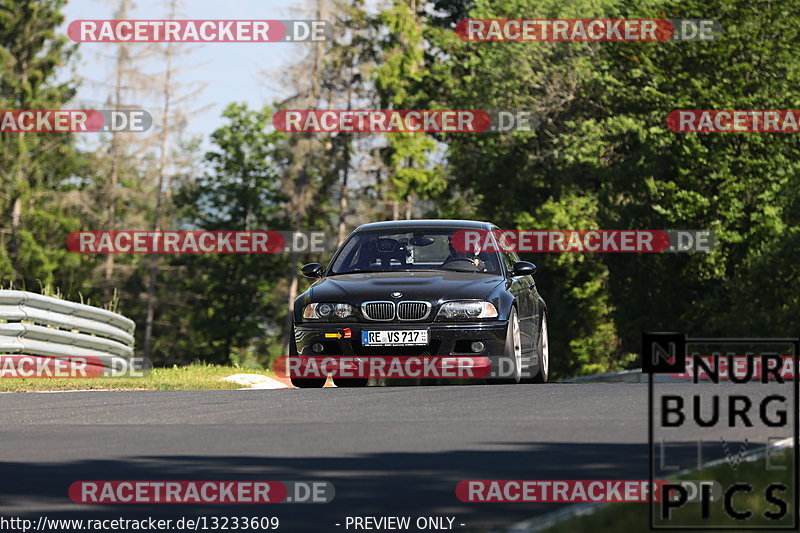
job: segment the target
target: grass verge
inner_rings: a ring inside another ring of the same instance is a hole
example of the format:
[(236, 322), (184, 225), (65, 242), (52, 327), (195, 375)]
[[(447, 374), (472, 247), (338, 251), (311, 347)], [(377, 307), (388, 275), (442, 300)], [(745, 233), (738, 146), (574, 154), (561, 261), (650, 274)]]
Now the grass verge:
[(242, 385), (221, 381), (224, 377), (241, 373), (254, 373), (272, 376), (272, 372), (265, 370), (253, 370), (230, 366), (223, 366), (198, 363), (187, 366), (167, 368), (155, 368), (144, 378), (105, 378), (71, 379), (54, 378), (20, 379), (14, 378), (0, 379), (0, 392), (60, 391), (65, 390), (203, 390), (243, 388)]

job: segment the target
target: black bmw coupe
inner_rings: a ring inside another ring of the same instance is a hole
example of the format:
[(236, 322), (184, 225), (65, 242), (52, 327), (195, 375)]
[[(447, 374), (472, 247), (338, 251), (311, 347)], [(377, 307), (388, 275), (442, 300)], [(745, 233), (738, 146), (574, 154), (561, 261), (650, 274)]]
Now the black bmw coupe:
[[(300, 269), (304, 276), (319, 279), (295, 300), (293, 319), (294, 334), (290, 349), (290, 359), (329, 356), (367, 357), (372, 356), (482, 356), (491, 362), (490, 381), (545, 383), (548, 379), (549, 353), (546, 304), (538, 292), (533, 277), (536, 266), (497, 246), (476, 245), (467, 250), (456, 242), (465, 231), (479, 232), (490, 240), (499, 229), (491, 223), (459, 220), (408, 220), (371, 223), (359, 227), (350, 234), (335, 253), (327, 268), (317, 263), (307, 264)], [(297, 387), (323, 387), (326, 378), (291, 377)], [(364, 386), (368, 379), (341, 379), (334, 376), (336, 386)]]

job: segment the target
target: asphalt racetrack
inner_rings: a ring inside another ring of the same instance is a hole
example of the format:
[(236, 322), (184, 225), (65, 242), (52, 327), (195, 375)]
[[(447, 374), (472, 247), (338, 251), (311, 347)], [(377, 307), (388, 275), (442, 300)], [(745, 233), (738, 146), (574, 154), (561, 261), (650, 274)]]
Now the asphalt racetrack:
[[(452, 516), (454, 531), (491, 531), (554, 510), (563, 503), (463, 503), (454, 496), (457, 482), (467, 479), (648, 479), (647, 384), (606, 383), (484, 386), (371, 387), (360, 389), (289, 389), (283, 390), (74, 392), (0, 395), (0, 474), (0, 514), (5, 516), (116, 517), (225, 515), (278, 516), (281, 531), (344, 531), (347, 516)], [(71, 502), (66, 493), (71, 482), (79, 480), (328, 480), (336, 486), (335, 500), (327, 504), (221, 505), (82, 505)]]

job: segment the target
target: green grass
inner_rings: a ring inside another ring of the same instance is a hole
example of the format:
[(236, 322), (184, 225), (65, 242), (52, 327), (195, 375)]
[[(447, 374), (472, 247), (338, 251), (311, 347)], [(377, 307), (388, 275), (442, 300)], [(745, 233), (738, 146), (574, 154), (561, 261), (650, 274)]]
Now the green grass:
[(196, 363), (188, 366), (167, 368), (154, 368), (146, 377), (136, 378), (99, 378), (77, 379), (48, 378), (26, 379), (0, 379), (0, 392), (56, 391), (63, 390), (99, 390), (103, 389), (122, 390), (186, 390), (231, 389), (243, 388), (242, 385), (221, 381), (225, 377), (240, 373), (254, 373), (273, 376), (271, 371), (245, 369), (240, 367), (212, 365)]
[[(735, 471), (726, 463), (680, 477), (685, 479), (718, 481), (724, 489), (736, 482), (746, 482), (752, 484), (753, 490), (749, 495), (739, 493), (733, 499), (735, 508), (742, 510), (749, 509), (754, 517), (745, 522), (736, 521), (724, 514), (721, 499), (711, 503), (711, 515), (706, 525), (713, 525), (740, 528), (750, 526), (780, 525), (785, 527), (791, 524), (791, 518), (797, 511), (792, 504), (793, 499), (791, 474), (792, 450), (772, 455), (771, 464), (789, 465), (785, 471), (766, 471), (764, 458), (741, 463)], [(563, 521), (546, 530), (547, 533), (596, 533), (624, 531), (630, 533), (650, 531), (648, 503), (615, 503), (603, 506), (592, 514), (573, 518)], [(790, 488), (779, 496), (787, 502), (788, 511), (786, 519), (776, 522), (771, 522), (761, 516), (765, 510), (777, 511), (776, 507), (763, 499), (763, 489), (772, 482), (781, 482)], [(698, 531), (687, 526), (701, 524), (699, 517), (700, 503), (691, 503), (673, 512), (672, 518), (667, 522), (656, 521), (656, 525), (666, 525), (686, 528), (679, 531)], [(657, 512), (661, 508), (657, 503), (653, 511)]]

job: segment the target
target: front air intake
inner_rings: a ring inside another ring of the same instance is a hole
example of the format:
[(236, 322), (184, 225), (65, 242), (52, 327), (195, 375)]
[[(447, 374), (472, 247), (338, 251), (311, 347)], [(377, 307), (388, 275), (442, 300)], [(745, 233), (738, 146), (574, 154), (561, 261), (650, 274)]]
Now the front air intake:
[(380, 321), (390, 321), (395, 319), (395, 304), (390, 301), (377, 301), (375, 302), (365, 302), (362, 306), (362, 312), (365, 318), (369, 320)]
[(403, 301), (398, 304), (397, 315), (399, 320), (423, 320), (430, 314), (431, 306), (430, 302), (416, 301)]

